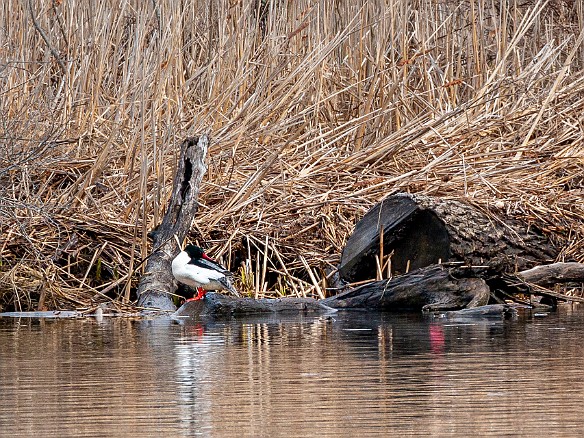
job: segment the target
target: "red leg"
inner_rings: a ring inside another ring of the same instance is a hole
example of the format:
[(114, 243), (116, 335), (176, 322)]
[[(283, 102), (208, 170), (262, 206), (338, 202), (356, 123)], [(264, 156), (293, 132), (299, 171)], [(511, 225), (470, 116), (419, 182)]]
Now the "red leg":
[(191, 301), (195, 301), (203, 299), (207, 291), (200, 287), (198, 287), (197, 290), (197, 295), (192, 298), (186, 300), (186, 302)]

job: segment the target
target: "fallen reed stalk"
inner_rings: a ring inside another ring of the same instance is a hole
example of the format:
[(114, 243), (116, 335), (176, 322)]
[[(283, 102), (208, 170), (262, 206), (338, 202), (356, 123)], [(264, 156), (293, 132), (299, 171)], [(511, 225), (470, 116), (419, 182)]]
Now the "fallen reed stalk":
[(122, 301), (132, 301), (142, 262), (152, 249), (146, 234), (158, 224), (168, 201), (180, 143), (186, 136), (208, 133), (212, 139), (207, 176), (201, 188), (199, 212), (190, 235), (212, 254), (222, 254), (232, 270), (244, 269), (254, 279), (238, 285), (250, 294), (274, 296), (274, 289), (298, 296), (320, 291), (322, 280), (337, 263), (344, 244), (356, 221), (375, 203), (394, 191), (407, 191), (468, 200), (498, 218), (517, 217), (551, 235), (562, 249), (560, 260), (584, 261), (584, 87), (582, 33), (584, 12), (581, 2), (562, 0), (518, 2), (391, 1), (338, 1), (334, 8), (323, 2), (195, 0), (176, 1), (42, 1), (6, 0), (0, 9), (0, 309), (93, 307), (107, 299), (123, 310)]

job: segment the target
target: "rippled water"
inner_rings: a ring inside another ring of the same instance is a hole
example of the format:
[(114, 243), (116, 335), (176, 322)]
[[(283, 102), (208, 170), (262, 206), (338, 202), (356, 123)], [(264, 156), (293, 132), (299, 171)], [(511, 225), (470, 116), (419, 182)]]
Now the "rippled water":
[(355, 312), (335, 314), (334, 319), (314, 318), (236, 320), (221, 322), (194, 322), (106, 320), (51, 320), (0, 318), (0, 436), (194, 436), (227, 437), (391, 436), (402, 435), (467, 436), (471, 435), (576, 436), (584, 429), (584, 380), (581, 375), (584, 363), (584, 309), (574, 306), (543, 317), (528, 313), (514, 320), (448, 321), (427, 319), (420, 315), (396, 315)]

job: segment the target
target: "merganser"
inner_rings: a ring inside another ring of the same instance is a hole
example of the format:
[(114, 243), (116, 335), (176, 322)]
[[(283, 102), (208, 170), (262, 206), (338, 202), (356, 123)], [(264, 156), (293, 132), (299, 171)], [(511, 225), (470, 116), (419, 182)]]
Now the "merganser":
[(197, 295), (187, 301), (201, 300), (209, 290), (227, 290), (239, 297), (240, 295), (232, 285), (229, 278), (232, 274), (228, 270), (206, 255), (203, 249), (194, 245), (188, 245), (172, 260), (172, 272), (174, 277), (180, 282), (197, 289)]

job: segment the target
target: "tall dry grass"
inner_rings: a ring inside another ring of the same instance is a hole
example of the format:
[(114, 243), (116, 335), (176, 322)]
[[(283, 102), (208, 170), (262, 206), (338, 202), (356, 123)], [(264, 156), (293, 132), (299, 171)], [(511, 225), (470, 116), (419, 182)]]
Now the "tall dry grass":
[(168, 198), (180, 141), (186, 136), (209, 132), (213, 142), (192, 237), (241, 273), (241, 286), (257, 296), (275, 294), (324, 294), (326, 271), (337, 263), (341, 249), (356, 220), (376, 202), (396, 190), (467, 199), (496, 215), (519, 217), (551, 234), (563, 249), (561, 258), (584, 261), (584, 69), (584, 5), (576, 0), (478, 1), (394, 0), (379, 1), (253, 0), (5, 0), (0, 7), (0, 272), (1, 306), (6, 309), (87, 307), (108, 299), (122, 306), (125, 294), (132, 291), (150, 247), (147, 234), (160, 220)]

